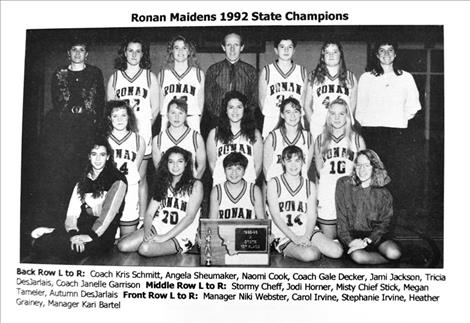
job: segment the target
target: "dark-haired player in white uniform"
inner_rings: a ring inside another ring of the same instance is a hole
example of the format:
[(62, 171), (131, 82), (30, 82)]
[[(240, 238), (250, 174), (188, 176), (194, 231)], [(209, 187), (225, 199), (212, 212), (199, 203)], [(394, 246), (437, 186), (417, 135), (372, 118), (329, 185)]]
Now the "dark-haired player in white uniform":
[(183, 36), (176, 36), (168, 43), (167, 52), (167, 60), (165, 68), (161, 70), (158, 75), (158, 79), (160, 87), (160, 102), (162, 119), (161, 128), (162, 132), (167, 126), (168, 121), (166, 108), (172, 99), (182, 99), (186, 100), (188, 106), (187, 113), (187, 122), (189, 127), (200, 132), (200, 119), (203, 111), (204, 99), (204, 72), (199, 68), (196, 57), (196, 50), (194, 45)]
[(280, 106), (283, 100), (289, 97), (293, 97), (303, 104), (304, 100), (304, 94), (307, 83), (307, 73), (305, 67), (295, 64), (292, 59), (295, 52), (296, 41), (288, 36), (282, 36), (274, 41), (274, 50), (276, 54), (276, 60), (262, 69), (259, 79), (259, 104), (262, 112), (265, 117), (264, 120), (262, 137), (266, 139), (268, 135), (276, 126), (278, 122), (280, 113)]
[(131, 39), (123, 43), (118, 52), (118, 56), (115, 61), (115, 66), (116, 70), (110, 78), (108, 82), (107, 91), (107, 96), (108, 100), (129, 100), (130, 105), (133, 110), (137, 120), (137, 126), (139, 135), (143, 137), (146, 145), (145, 156), (139, 169), (141, 181), (139, 183), (140, 218), (143, 218), (147, 207), (148, 199), (148, 184), (146, 176), (147, 171), (148, 161), (151, 157), (151, 153), (152, 125), (159, 111), (158, 101), (159, 93), (159, 88), (155, 74), (150, 71), (151, 64), (150, 60), (148, 44), (139, 39)]
[(155, 168), (157, 168), (162, 155), (170, 148), (174, 146), (178, 146), (192, 153), (192, 157), (194, 170), (194, 176), (199, 179), (202, 177), (206, 166), (206, 158), (205, 145), (201, 135), (195, 130), (187, 126), (187, 111), (188, 107), (186, 101), (182, 99), (173, 99), (168, 106), (168, 120), (169, 126), (165, 130), (161, 131), (159, 135), (154, 138), (153, 143), (152, 155)]
[(300, 175), (301, 169), (304, 162), (303, 154), (300, 148), (296, 146), (288, 146), (283, 151), (282, 156), (282, 160), (284, 171), (282, 175), (275, 177), (268, 182), (267, 193), (270, 214), (274, 224), (272, 229), (273, 243), (275, 248), (286, 256), (290, 257), (306, 262), (318, 260), (322, 254), (334, 258), (339, 258), (342, 254), (342, 247), (337, 243), (323, 235), (320, 231), (315, 228), (316, 216), (316, 198), (315, 185), (310, 181)]
[(216, 185), (212, 190), (210, 200), (210, 211), (209, 218), (214, 219), (239, 220), (264, 219), (264, 208), (261, 190), (253, 183), (248, 183), (243, 178), (249, 160), (242, 154), (238, 152), (233, 152), (226, 156), (223, 161), (226, 179), (224, 183)]

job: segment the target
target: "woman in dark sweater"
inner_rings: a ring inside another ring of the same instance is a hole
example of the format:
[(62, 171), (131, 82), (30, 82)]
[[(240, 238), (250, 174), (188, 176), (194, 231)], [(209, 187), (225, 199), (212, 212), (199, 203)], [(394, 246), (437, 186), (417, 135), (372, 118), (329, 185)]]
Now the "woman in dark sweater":
[(71, 260), (81, 258), (87, 255), (104, 253), (114, 245), (115, 237), (124, 206), (124, 199), (127, 188), (127, 182), (125, 177), (114, 165), (111, 148), (105, 136), (98, 136), (90, 147), (88, 156), (89, 162), (82, 177), (75, 187), (71, 196), (65, 222), (62, 227), (39, 227), (32, 231), (31, 235), (35, 240), (33, 249), (37, 256), (55, 256), (67, 260)]
[(337, 228), (339, 238), (342, 244), (348, 248), (347, 252), (356, 263), (363, 264), (379, 264), (400, 258), (401, 252), (397, 244), (390, 238), (391, 225), (393, 214), (392, 197), (389, 191), (385, 186), (391, 181), (379, 157), (373, 150), (366, 149), (359, 152), (355, 164), (355, 170), (352, 176), (343, 177), (338, 180), (336, 190)]

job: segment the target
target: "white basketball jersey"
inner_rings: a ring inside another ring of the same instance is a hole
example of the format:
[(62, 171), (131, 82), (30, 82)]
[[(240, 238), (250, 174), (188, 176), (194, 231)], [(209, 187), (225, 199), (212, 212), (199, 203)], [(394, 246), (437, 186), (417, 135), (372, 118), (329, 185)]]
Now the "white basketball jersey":
[(224, 169), (223, 164), (223, 159), (228, 155), (233, 152), (239, 152), (243, 154), (248, 160), (248, 164), (246, 168), (244, 178), (247, 182), (251, 183), (256, 181), (256, 174), (254, 164), (254, 146), (246, 137), (241, 135), (241, 131), (236, 135), (235, 135), (231, 142), (227, 144), (223, 144), (220, 140), (217, 140), (216, 147), (217, 158), (216, 163), (214, 170), (213, 177), (213, 186), (225, 182), (226, 178)]
[(184, 133), (178, 138), (173, 137), (171, 133), (168, 128), (161, 132), (157, 139), (157, 143), (159, 148), (162, 156), (170, 147), (177, 146), (191, 152), (192, 156), (194, 174), (196, 174), (196, 152), (198, 148), (197, 142), (197, 138), (198, 132), (188, 127), (187, 128)]
[(266, 178), (267, 181), (272, 178), (280, 175), (283, 173), (282, 162), (282, 152), (285, 147), (292, 145), (299, 147), (302, 151), (304, 155), (305, 162), (303, 166), (301, 174), (305, 177), (307, 177), (307, 160), (310, 147), (312, 143), (312, 139), (309, 132), (305, 130), (299, 131), (294, 139), (290, 141), (282, 128), (277, 128), (271, 132), (272, 137), (273, 153), (272, 160), (269, 166)]
[[(349, 142), (349, 139), (343, 135), (338, 138), (333, 137), (328, 150), (322, 154), (323, 166), (319, 173), (320, 176), (318, 186), (318, 217), (325, 220), (335, 220), (336, 218), (335, 197), (336, 185), (338, 178), (352, 174), (354, 166), (354, 161), (358, 152), (359, 142), (359, 135), (355, 134), (353, 136), (353, 142)], [(319, 135), (314, 145), (318, 145), (317, 149), (321, 149), (320, 145), (323, 135)]]
[(282, 101), (288, 97), (292, 97), (298, 100), (302, 105), (301, 98), (304, 89), (304, 84), (306, 76), (306, 69), (302, 66), (293, 63), (291, 69), (285, 73), (281, 69), (276, 62), (265, 66), (265, 71), (267, 87), (267, 91), (264, 103), (263, 114), (267, 116), (279, 117), (280, 112), (279, 107)]
[(188, 116), (195, 115), (201, 115), (201, 112), (198, 101), (201, 94), (201, 90), (204, 86), (201, 82), (201, 74), (202, 72), (199, 68), (190, 66), (181, 76), (173, 68), (161, 70), (160, 84), (163, 97), (163, 104), (161, 108), (161, 114), (166, 116), (168, 109), (168, 105), (170, 101), (176, 98), (180, 98), (185, 99), (188, 105)]
[(247, 219), (255, 219), (256, 217), (254, 205), (254, 184), (243, 181), (243, 188), (237, 196), (233, 196), (228, 189), (227, 182), (216, 185), (217, 197), (219, 202), (218, 219), (225, 219), (229, 220), (240, 219), (242, 220)]
[[(155, 228), (158, 234), (165, 234), (175, 227), (187, 214), (187, 209), (190, 197), (187, 193), (183, 195), (179, 194), (175, 195), (173, 189), (170, 187), (167, 192), (167, 196), (161, 201), (160, 205), (155, 214), (152, 224)], [(199, 211), (198, 211), (194, 220), (189, 226), (178, 235), (179, 238), (183, 237), (188, 238), (192, 241), (194, 241), (199, 221)]]
[[(354, 82), (354, 76), (351, 71), (347, 71), (347, 77), (346, 84), (351, 84), (347, 86), (340, 85), (338, 74), (334, 77), (326, 75), (323, 83), (319, 84), (316, 81), (313, 86), (312, 94), (313, 98), (313, 113), (310, 122), (310, 130), (314, 141), (317, 136), (321, 134), (326, 120), (328, 104), (338, 98), (340, 98), (347, 102), (347, 103), (351, 112), (350, 101), (352, 93), (351, 89)], [(354, 119), (351, 114), (351, 122), (354, 123)]]
[[(278, 203), (281, 219), (291, 231), (300, 236), (304, 234), (306, 229), (308, 210), (307, 211), (308, 200), (311, 194), (310, 189), (309, 181), (307, 178), (301, 177), (299, 186), (291, 188), (287, 182), (283, 174), (277, 177), (273, 177), (276, 183), (278, 195)], [(272, 229), (274, 237), (281, 239), (285, 237), (284, 233), (274, 224)]]
[(129, 185), (138, 183), (140, 181), (140, 177), (136, 161), (137, 154), (139, 149), (139, 135), (131, 131), (129, 131), (123, 138), (119, 140), (112, 134), (108, 137), (108, 141), (110, 145), (113, 150), (113, 157), (117, 168), (125, 175)]

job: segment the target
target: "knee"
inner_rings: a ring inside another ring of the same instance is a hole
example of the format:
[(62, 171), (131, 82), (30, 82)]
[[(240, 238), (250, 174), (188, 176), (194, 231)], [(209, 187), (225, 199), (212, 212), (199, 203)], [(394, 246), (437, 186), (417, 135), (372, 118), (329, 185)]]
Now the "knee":
[(342, 257), (343, 253), (343, 249), (341, 245), (340, 244), (335, 242), (334, 245), (334, 246), (330, 251), (329, 255), (327, 255), (331, 258), (338, 258)]
[(126, 253), (135, 251), (136, 250), (132, 250), (131, 246), (127, 241), (126, 239), (125, 239), (118, 242), (117, 247), (120, 252), (124, 252)]
[(151, 257), (152, 255), (152, 249), (149, 243), (144, 242), (139, 246), (138, 253), (142, 256), (147, 257)]
[(321, 255), (320, 251), (316, 248), (305, 248), (302, 253), (300, 253), (299, 261), (300, 260), (304, 262), (311, 262), (316, 261), (320, 259)]
[(402, 254), (400, 249), (398, 247), (394, 247), (392, 248), (388, 248), (385, 253), (385, 257), (390, 260), (396, 260), (400, 259)]
[(358, 264), (368, 264), (368, 259), (366, 255), (362, 252), (358, 251), (355, 251), (351, 253), (350, 256), (353, 261)]

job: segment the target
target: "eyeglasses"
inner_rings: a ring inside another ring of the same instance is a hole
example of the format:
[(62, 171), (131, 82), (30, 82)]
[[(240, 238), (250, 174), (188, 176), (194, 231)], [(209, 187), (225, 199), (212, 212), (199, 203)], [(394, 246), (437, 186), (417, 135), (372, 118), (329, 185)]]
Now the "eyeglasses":
[(364, 169), (369, 169), (373, 166), (370, 164), (356, 164), (355, 167), (357, 169), (366, 168)]

